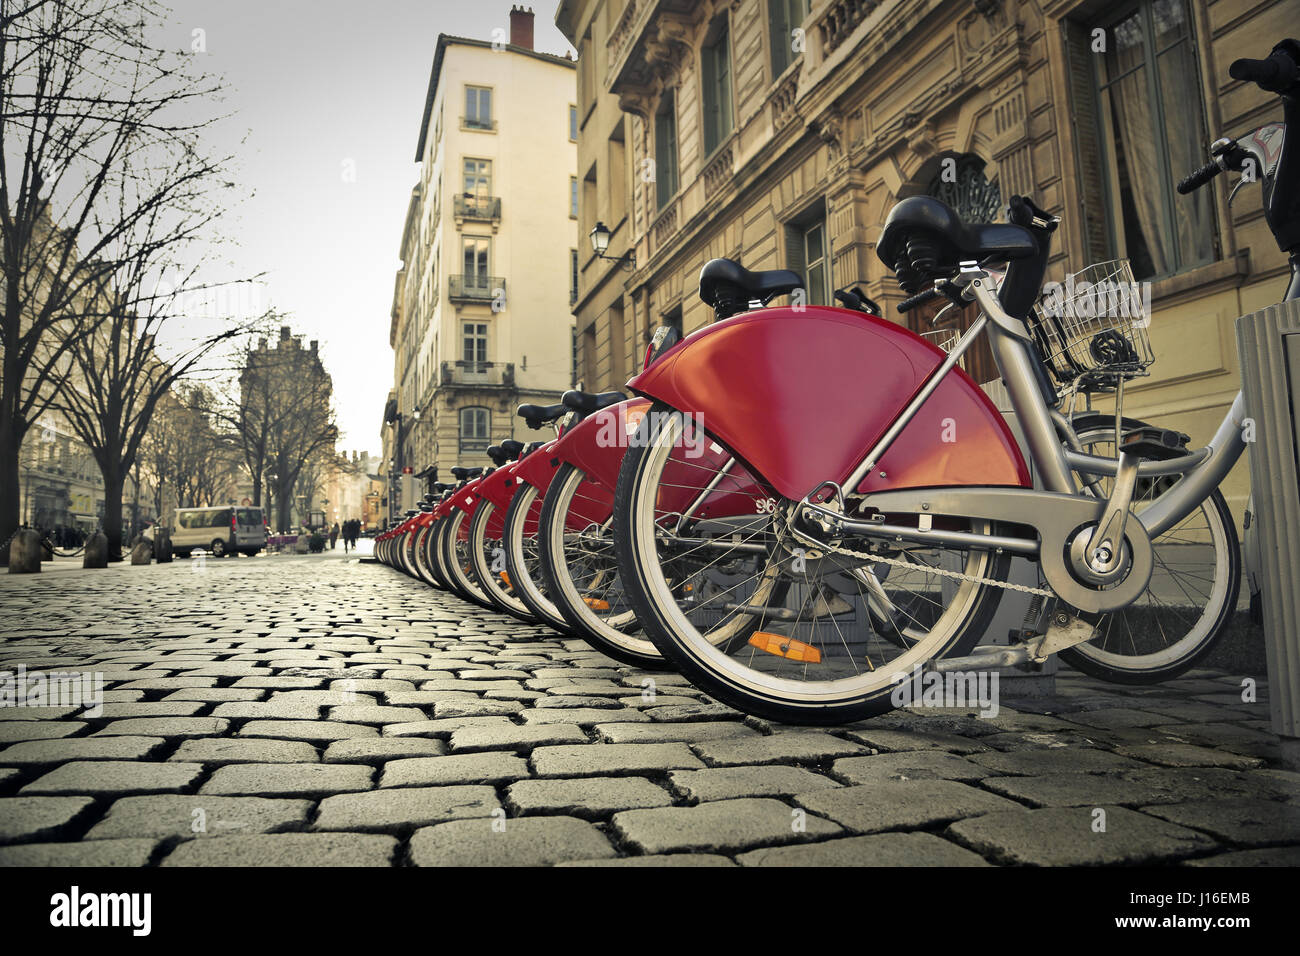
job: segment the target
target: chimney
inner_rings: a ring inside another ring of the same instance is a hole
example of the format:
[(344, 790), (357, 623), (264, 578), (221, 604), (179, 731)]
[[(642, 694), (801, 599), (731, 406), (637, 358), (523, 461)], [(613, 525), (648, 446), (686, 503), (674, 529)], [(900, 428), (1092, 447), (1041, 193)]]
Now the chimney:
[(290, 336), (290, 326), (281, 326), (280, 333), (280, 337), (282, 341), (287, 340)]
[(533, 51), (534, 45), (534, 13), (532, 9), (519, 5), (512, 5), (510, 13), (510, 44)]
[(318, 344), (318, 340), (310, 340), (310, 350), (313, 354), (317, 352)]

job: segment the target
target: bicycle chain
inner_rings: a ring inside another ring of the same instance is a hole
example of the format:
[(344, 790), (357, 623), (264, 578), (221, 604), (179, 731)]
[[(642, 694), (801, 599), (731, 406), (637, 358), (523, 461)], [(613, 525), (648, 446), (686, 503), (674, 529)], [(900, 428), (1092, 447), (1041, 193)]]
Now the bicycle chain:
[(849, 549), (827, 543), (817, 542), (815, 548), (859, 559), (865, 563), (870, 562), (880, 563), (915, 570), (922, 568), (937, 575), (961, 581), (992, 586), (1049, 598), (1057, 597), (1052, 591), (957, 571), (953, 571), (914, 563), (881, 555), (854, 551)]

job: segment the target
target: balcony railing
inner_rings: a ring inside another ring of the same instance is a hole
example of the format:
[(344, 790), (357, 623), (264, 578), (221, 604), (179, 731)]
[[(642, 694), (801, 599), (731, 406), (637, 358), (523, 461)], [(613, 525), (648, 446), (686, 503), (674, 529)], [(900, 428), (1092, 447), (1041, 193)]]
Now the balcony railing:
[(452, 274), (450, 278), (449, 293), (452, 300), (489, 303), (498, 298), (504, 301), (505, 293), (505, 281), (504, 277), (487, 276), (476, 274)]
[(515, 383), (515, 363), (457, 361), (441, 363), (440, 386), (464, 385), (468, 386), (513, 387)]
[(454, 198), (454, 216), (459, 220), (467, 219), (495, 221), (501, 219), (501, 197), (468, 195), (461, 194)]

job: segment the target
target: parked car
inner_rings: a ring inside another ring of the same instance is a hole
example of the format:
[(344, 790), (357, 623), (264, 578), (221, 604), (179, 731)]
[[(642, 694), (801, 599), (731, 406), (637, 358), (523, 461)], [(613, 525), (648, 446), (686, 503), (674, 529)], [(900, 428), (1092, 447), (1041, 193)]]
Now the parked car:
[(266, 547), (267, 527), (263, 510), (259, 507), (226, 507), (176, 509), (172, 533), (172, 543), (174, 552), (185, 557), (197, 549), (203, 549), (218, 557), (241, 552), (251, 557)]

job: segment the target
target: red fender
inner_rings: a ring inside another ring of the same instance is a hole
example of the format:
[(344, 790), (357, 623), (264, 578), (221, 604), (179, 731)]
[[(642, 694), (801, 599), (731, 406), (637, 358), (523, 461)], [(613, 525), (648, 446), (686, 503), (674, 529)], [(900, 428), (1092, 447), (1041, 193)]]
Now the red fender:
[(473, 479), (451, 495), (450, 502), (450, 507), (464, 511), (467, 515), (472, 515), (480, 499), (477, 492), (477, 488), (486, 479), (479, 477)]
[[(799, 500), (827, 479), (843, 483), (944, 358), (944, 352), (908, 330), (883, 319), (844, 309), (809, 306), (758, 310), (724, 320), (693, 333), (627, 384), (639, 394), (663, 401), (679, 411), (701, 415), (704, 428), (738, 453), (785, 498)], [(980, 387), (958, 368), (950, 373), (857, 491), (912, 487), (981, 485), (1030, 487), (1030, 475), (1009, 426)]]
[(556, 443), (552, 454), (564, 462), (572, 463), (593, 480), (612, 490), (616, 486), (619, 469), (629, 444), (629, 438), (652, 403), (648, 399), (634, 398), (605, 408), (566, 430)]
[(519, 462), (513, 462), (496, 469), (492, 474), (480, 479), (475, 488), (475, 492), (478, 497), (491, 501), (497, 508), (506, 509), (518, 486), (515, 471), (518, 466)]
[(559, 459), (554, 455), (554, 448), (560, 439), (556, 438), (546, 443), (524, 458), (516, 468), (515, 475), (520, 481), (534, 486), (544, 493), (560, 463)]

